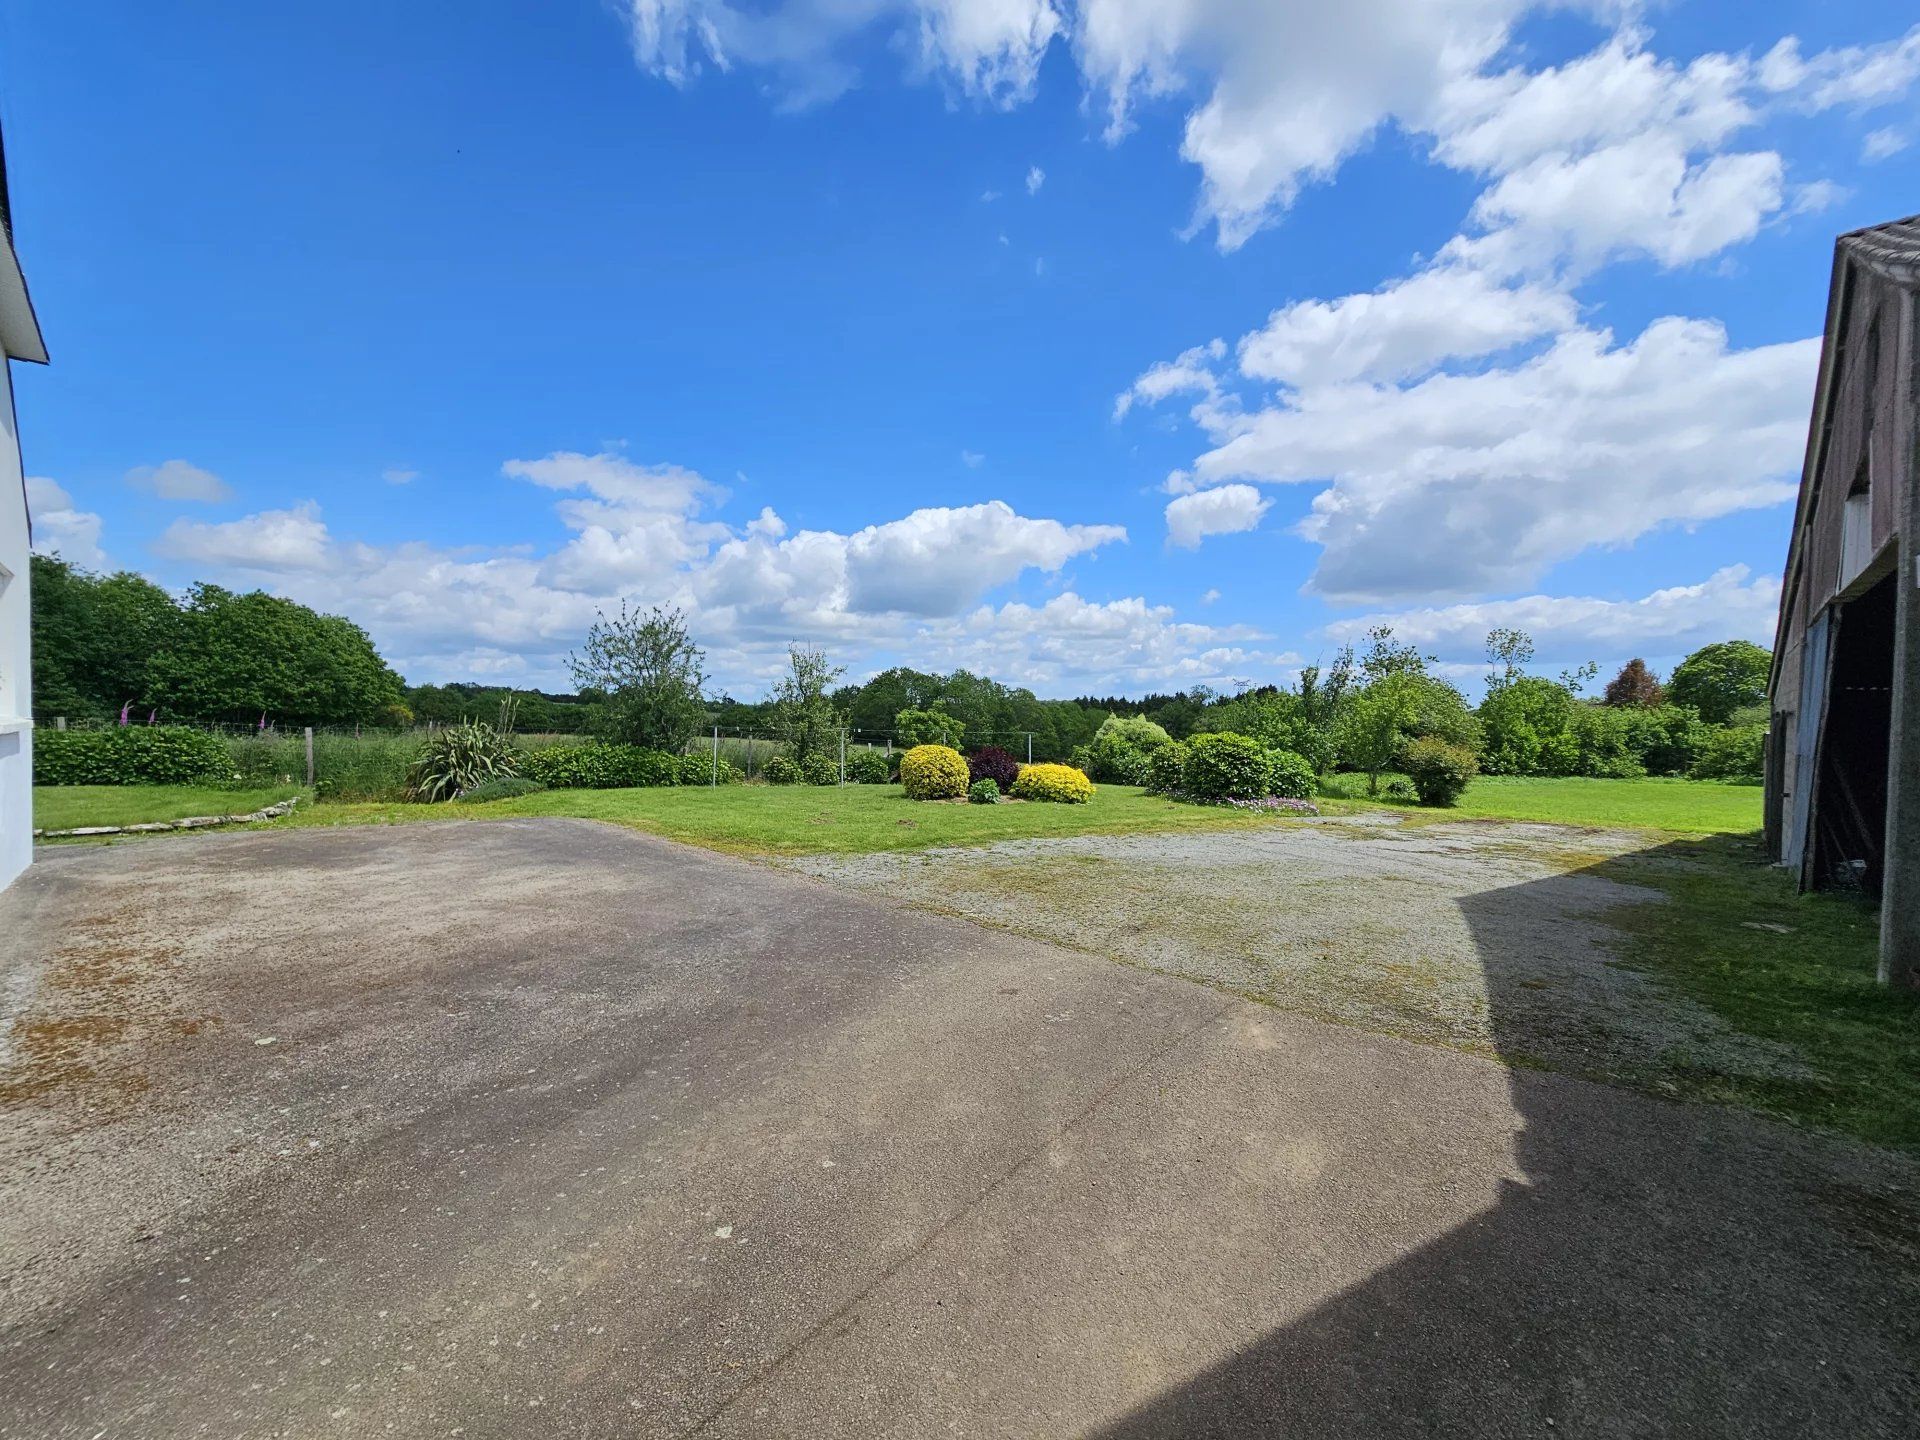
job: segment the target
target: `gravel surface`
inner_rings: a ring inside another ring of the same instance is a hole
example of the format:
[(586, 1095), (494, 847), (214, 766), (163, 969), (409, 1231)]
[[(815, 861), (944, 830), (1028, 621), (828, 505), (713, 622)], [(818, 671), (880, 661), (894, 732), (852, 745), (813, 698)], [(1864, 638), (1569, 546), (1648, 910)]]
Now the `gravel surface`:
[(1620, 906), (1665, 903), (1661, 893), (1591, 872), (1594, 862), (1648, 848), (1645, 835), (1517, 823), (1404, 824), (1383, 814), (1290, 822), (1226, 833), (1020, 841), (982, 848), (796, 859), (782, 863), (816, 878), (1201, 982), (1304, 1015), (1590, 1076), (1655, 1076), (1667, 1067), (1763, 1077), (1797, 1073), (1797, 1061), (1784, 1049), (1731, 1031), (1718, 1017), (1642, 973), (1617, 965), (1606, 914)]

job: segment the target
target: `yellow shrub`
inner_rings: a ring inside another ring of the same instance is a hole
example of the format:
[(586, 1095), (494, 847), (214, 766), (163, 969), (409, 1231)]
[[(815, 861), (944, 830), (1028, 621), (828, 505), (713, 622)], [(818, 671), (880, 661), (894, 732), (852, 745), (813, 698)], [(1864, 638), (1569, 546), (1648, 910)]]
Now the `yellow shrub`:
[(915, 747), (905, 752), (900, 762), (900, 778), (908, 799), (931, 800), (965, 797), (969, 783), (969, 769), (965, 760), (957, 750), (944, 745), (928, 744)]
[(1082, 771), (1064, 764), (1044, 763), (1022, 767), (1012, 787), (1011, 794), (1018, 799), (1064, 803), (1086, 803), (1095, 792), (1095, 787)]

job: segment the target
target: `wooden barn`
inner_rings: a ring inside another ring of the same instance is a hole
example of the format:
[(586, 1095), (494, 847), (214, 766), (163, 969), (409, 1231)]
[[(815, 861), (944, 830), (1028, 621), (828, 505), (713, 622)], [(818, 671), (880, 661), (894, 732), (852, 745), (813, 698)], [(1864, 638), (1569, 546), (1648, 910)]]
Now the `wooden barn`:
[(1836, 243), (1824, 341), (1803, 475), (1784, 580), (1771, 678), (1766, 810), (1768, 840), (1777, 859), (1797, 872), (1802, 888), (1861, 889), (1881, 904), (1881, 977), (1891, 983), (1920, 987), (1920, 467), (1916, 463), (1916, 384), (1920, 384), (1920, 216), (1843, 234)]

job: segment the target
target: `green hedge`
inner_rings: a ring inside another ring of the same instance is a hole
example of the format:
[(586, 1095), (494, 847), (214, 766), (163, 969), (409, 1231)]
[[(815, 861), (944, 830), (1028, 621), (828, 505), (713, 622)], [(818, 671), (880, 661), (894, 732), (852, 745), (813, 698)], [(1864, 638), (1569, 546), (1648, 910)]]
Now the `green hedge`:
[[(549, 746), (531, 751), (520, 761), (520, 773), (550, 788), (627, 788), (711, 784), (715, 763), (710, 752), (680, 756), (636, 746), (599, 742), (580, 745), (568, 744)], [(738, 769), (723, 757), (719, 763), (720, 783), (736, 783), (741, 778)]]
[(42, 785), (109, 785), (230, 783), (235, 777), (225, 744), (215, 735), (185, 726), (125, 726), (100, 730), (38, 731), (34, 743), (34, 783)]

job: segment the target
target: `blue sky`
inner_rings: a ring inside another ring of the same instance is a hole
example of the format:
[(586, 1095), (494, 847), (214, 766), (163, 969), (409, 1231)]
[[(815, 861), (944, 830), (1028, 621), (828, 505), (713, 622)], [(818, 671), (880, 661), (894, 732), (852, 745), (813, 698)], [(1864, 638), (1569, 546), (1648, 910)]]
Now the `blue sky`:
[(1517, 0), (1356, 0), (1334, 12), (1251, 0), (564, 0), (472, 4), (14, 7), (0, 17), (0, 91), (18, 244), (55, 363), (15, 369), (39, 544), (84, 564), (271, 589), (356, 618), (409, 678), (554, 684), (596, 608), (621, 600), (682, 605), (727, 687), (755, 696), (793, 641), (825, 646), (856, 678), (889, 663), (974, 668), (1054, 694), (1280, 680), (1382, 616), (1471, 683), (1490, 625), (1531, 629), (1549, 666), (1644, 655), (1659, 668), (1704, 640), (1770, 633), (1836, 232), (1911, 212), (1920, 193), (1920, 35), (1874, 4), (1542, 8)]

